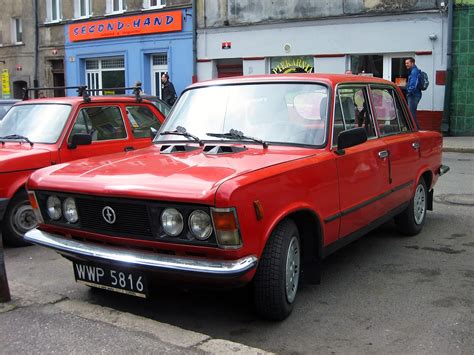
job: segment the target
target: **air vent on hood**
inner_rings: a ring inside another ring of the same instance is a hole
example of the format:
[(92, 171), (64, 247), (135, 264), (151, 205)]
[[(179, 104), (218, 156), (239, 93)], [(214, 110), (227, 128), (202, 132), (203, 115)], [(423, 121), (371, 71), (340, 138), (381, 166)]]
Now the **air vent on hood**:
[(202, 151), (206, 154), (214, 155), (225, 154), (229, 154), (241, 152), (247, 150), (247, 148), (239, 146), (235, 146), (217, 145), (206, 145)]
[(168, 154), (184, 152), (190, 152), (201, 148), (197, 146), (183, 145), (164, 145), (160, 148), (160, 152), (163, 154)]

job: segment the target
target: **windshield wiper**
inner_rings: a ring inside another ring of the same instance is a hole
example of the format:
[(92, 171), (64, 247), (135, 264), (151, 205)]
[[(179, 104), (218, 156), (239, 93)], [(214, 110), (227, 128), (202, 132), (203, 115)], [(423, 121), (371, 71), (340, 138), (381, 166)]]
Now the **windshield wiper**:
[(25, 141), (31, 145), (32, 147), (34, 143), (31, 141), (30, 141), (28, 137), (20, 135), (14, 134), (11, 135), (7, 135), (7, 136), (0, 137), (0, 141), (3, 140), (21, 140)]
[(213, 137), (231, 139), (235, 139), (240, 141), (244, 140), (248, 140), (253, 141), (259, 143), (263, 145), (263, 149), (268, 147), (268, 143), (260, 139), (259, 139), (244, 135), (244, 133), (240, 131), (233, 129), (232, 129), (227, 133), (205, 133), (209, 136)]
[(200, 146), (203, 146), (204, 144), (200, 138), (187, 132), (185, 128), (181, 126), (177, 126), (175, 130), (173, 131), (168, 131), (160, 132), (160, 135), (178, 135), (183, 136), (187, 138), (190, 138), (199, 143)]

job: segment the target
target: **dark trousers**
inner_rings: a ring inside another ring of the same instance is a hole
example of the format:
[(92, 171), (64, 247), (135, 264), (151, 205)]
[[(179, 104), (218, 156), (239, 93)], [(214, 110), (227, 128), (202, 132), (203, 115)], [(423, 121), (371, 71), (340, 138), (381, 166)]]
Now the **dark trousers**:
[(416, 126), (418, 129), (420, 128), (416, 117), (416, 113), (418, 104), (421, 98), (422, 97), (410, 96), (407, 96), (407, 102), (411, 113), (415, 122)]

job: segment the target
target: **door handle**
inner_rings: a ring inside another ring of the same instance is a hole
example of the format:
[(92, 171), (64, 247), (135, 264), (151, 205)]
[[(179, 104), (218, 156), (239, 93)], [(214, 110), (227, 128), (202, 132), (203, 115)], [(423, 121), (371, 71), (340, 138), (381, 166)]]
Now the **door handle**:
[(384, 159), (388, 157), (389, 156), (389, 152), (386, 150), (385, 150), (378, 152), (378, 154), (379, 158)]
[(412, 145), (413, 149), (418, 150), (420, 147), (420, 143), (418, 142), (413, 142)]
[(125, 147), (124, 150), (126, 152), (134, 150), (135, 148), (131, 146), (127, 146), (129, 147)]

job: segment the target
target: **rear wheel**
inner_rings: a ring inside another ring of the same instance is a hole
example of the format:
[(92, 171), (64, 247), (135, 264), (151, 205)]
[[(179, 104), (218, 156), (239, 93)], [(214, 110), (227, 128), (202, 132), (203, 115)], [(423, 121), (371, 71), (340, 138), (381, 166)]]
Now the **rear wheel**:
[(272, 233), (266, 246), (259, 264), (254, 280), (254, 300), (257, 313), (265, 318), (273, 320), (283, 320), (290, 314), (293, 308), (298, 288), (301, 264), (300, 265), (301, 254), (299, 236), (298, 230), (294, 222), (290, 220), (283, 220), (275, 229)]
[(5, 244), (12, 246), (26, 246), (31, 244), (25, 241), (23, 237), (26, 232), (36, 227), (37, 223), (34, 213), (29, 201), (26, 191), (22, 190), (15, 195), (10, 202), (4, 217), (2, 224), (2, 233)]
[(421, 232), (425, 222), (426, 217), (428, 194), (427, 187), (424, 179), (420, 178), (415, 189), (414, 195), (410, 202), (409, 206), (402, 213), (395, 217), (395, 222), (400, 233), (409, 236), (414, 236)]

